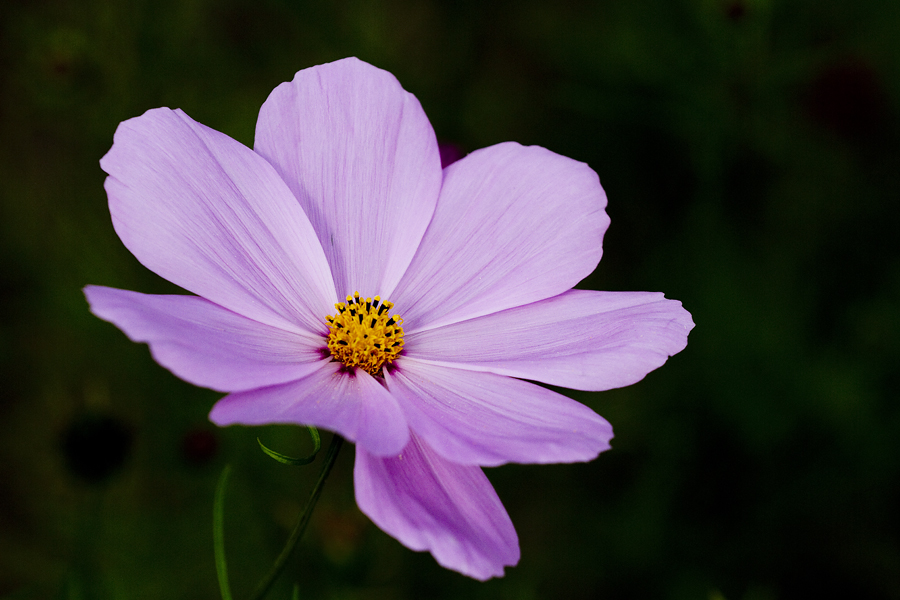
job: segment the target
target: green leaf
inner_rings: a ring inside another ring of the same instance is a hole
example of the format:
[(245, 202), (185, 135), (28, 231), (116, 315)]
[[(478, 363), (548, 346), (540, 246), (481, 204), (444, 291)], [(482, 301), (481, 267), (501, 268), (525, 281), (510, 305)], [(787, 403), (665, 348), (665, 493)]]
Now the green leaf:
[(263, 452), (275, 460), (283, 464), (294, 466), (300, 466), (308, 464), (312, 462), (321, 448), (321, 441), (320, 436), (316, 428), (312, 426), (307, 426), (314, 444), (314, 449), (312, 453), (306, 457), (298, 458), (291, 457), (272, 450), (264, 445), (258, 437), (257, 440)]
[(213, 522), (214, 550), (216, 568), (222, 600), (232, 600), (227, 571), (224, 542), (224, 506), (225, 492), (231, 471), (231, 465), (226, 465), (219, 479), (216, 489), (214, 501)]

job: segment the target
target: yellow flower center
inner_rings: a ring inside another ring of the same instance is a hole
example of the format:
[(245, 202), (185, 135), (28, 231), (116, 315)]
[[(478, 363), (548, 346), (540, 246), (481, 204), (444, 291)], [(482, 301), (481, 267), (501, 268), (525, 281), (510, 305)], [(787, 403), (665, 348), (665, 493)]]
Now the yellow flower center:
[(361, 298), (358, 291), (351, 296), (347, 296), (346, 303), (334, 304), (338, 314), (326, 318), (330, 330), (327, 338), (328, 348), (333, 358), (348, 367), (362, 369), (372, 375), (381, 375), (383, 366), (392, 362), (399, 354), (403, 348), (403, 330), (401, 326), (402, 320), (399, 316), (391, 316), (390, 311), (393, 307), (393, 303), (386, 301), (382, 303), (380, 297), (370, 298)]

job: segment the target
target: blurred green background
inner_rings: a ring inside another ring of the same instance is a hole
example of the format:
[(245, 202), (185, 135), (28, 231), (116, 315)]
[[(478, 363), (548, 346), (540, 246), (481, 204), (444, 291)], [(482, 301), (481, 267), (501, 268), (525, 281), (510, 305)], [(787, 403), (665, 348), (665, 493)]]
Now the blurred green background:
[(298, 580), (305, 598), (678, 599), (900, 598), (900, 263), (897, 204), (900, 199), (900, 6), (895, 0), (821, 2), (817, 0), (447, 1), (155, 0), (2, 0), (0, 15), (0, 598), (217, 599), (211, 532), (212, 495), (224, 464), (235, 465), (227, 502), (226, 535), (235, 593), (244, 598), (278, 553), (318, 469), (282, 467), (258, 451), (255, 436), (281, 452), (302, 454), (310, 442), (300, 427), (214, 428), (205, 417), (218, 395), (183, 383), (153, 362), (147, 349), (89, 314), (80, 289), (88, 282), (163, 294), (177, 290), (139, 265), (118, 241), (110, 222), (98, 159), (109, 149), (117, 123), (157, 106), (180, 107), (195, 119), (252, 146), (256, 112), (271, 90), (299, 69), (352, 54), (392, 72), (422, 103), (440, 139), (468, 151), (506, 140), (538, 145), (591, 164), (609, 193), (611, 222), (601, 265), (583, 286), (611, 290), (660, 290), (684, 303), (697, 324), (686, 350), (634, 387), (598, 394), (573, 394), (614, 423), (614, 450), (586, 465), (504, 466), (488, 471), (519, 532), (523, 559), (502, 579), (479, 583), (438, 567), (429, 555), (409, 552), (361, 516), (352, 497), (352, 450), (342, 453), (305, 538), (271, 598), (287, 598)]

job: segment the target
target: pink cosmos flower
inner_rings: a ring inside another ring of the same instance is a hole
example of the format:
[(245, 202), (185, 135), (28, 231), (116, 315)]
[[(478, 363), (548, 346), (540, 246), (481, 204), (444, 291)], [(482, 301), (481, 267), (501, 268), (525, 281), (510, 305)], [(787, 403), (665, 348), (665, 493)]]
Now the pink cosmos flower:
[(101, 160), (114, 228), (125, 245), (147, 268), (196, 295), (157, 296), (97, 286), (84, 289), (94, 314), (117, 325), (134, 341), (148, 343), (155, 360), (188, 382), (229, 393), (213, 407), (210, 417), (217, 425), (287, 423), (310, 424), (339, 433), (356, 444), (354, 479), (358, 506), (382, 529), (413, 550), (429, 550), (441, 565), (484, 581), (520, 559), (514, 527), (481, 467), (505, 464), (588, 461), (610, 447), (611, 425), (584, 405), (525, 380), (584, 390), (605, 390), (635, 383), (684, 348), (693, 320), (680, 304), (658, 293), (577, 291), (571, 288), (597, 266), (608, 220), (605, 195), (596, 174), (586, 165), (539, 148), (503, 143), (477, 151), (442, 170), (435, 134), (418, 101), (388, 73), (353, 58), (304, 70), (274, 90), (260, 110), (254, 150), (198, 123), (179, 110), (155, 109), (119, 125), (111, 151)]

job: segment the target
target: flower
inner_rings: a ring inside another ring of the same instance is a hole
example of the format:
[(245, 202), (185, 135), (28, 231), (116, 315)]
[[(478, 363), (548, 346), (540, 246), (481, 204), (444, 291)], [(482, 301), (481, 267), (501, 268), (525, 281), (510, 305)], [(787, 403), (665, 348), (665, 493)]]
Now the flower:
[(147, 268), (196, 295), (157, 296), (97, 286), (84, 288), (94, 314), (117, 325), (134, 341), (148, 343), (155, 360), (188, 382), (229, 393), (214, 406), (209, 418), (218, 425), (285, 423), (310, 424), (339, 433), (356, 444), (354, 479), (358, 506), (382, 529), (413, 550), (429, 550), (439, 564), (484, 581), (519, 561), (518, 536), (481, 466), (587, 461), (609, 448), (612, 426), (586, 406), (524, 379), (582, 390), (604, 390), (634, 383), (685, 347), (692, 320), (681, 304), (658, 293), (572, 290), (599, 263), (607, 219), (605, 196), (596, 174), (586, 165), (539, 148), (504, 142), (472, 153), (442, 170), (435, 134), (418, 101), (388, 73), (352, 58), (300, 71), (291, 82), (278, 85), (261, 108), (253, 150), (168, 108), (155, 109), (119, 125), (112, 148), (101, 161), (113, 224), (123, 243)]

